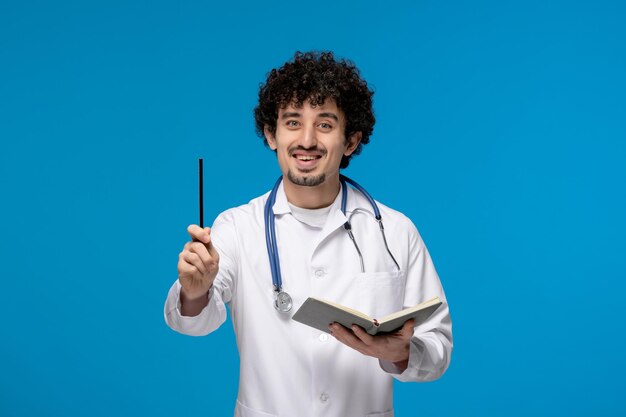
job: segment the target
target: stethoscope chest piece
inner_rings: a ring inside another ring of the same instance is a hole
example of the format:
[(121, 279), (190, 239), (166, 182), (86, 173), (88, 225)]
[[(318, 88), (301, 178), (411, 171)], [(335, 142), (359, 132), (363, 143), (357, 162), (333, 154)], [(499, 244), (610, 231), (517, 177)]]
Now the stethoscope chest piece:
[(293, 305), (292, 297), (287, 293), (283, 291), (279, 291), (276, 295), (274, 306), (279, 311), (285, 313), (290, 311)]

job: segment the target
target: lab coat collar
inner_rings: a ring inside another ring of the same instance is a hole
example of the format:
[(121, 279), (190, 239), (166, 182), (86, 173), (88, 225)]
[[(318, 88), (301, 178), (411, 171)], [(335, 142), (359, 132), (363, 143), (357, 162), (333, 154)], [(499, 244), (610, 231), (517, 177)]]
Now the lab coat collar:
[[(341, 202), (342, 192), (341, 185), (339, 192), (332, 205), (326, 222), (320, 234), (314, 243), (315, 248), (337, 229), (345, 224), (348, 220), (348, 216), (357, 208), (373, 212), (367, 199), (361, 193), (348, 186), (346, 210), (346, 216), (341, 210)], [(276, 216), (291, 213), (291, 209), (284, 191), (283, 183), (281, 182), (277, 191), (275, 202), (273, 207), (273, 211)]]
[(284, 189), (284, 180), (279, 185), (276, 195), (275, 201), (273, 207), (273, 211), (275, 215), (283, 215), (281, 214), (292, 213), (288, 203)]
[[(348, 186), (346, 212), (348, 215), (356, 209), (366, 210), (373, 213), (373, 211), (367, 199), (359, 192)], [(291, 209), (288, 202), (284, 189), (284, 183), (281, 182), (277, 191), (275, 202), (273, 208), (274, 215), (279, 215), (291, 213)], [(340, 222), (339, 225), (341, 225), (347, 221), (347, 217), (341, 212), (341, 199), (342, 191), (340, 186), (340, 190), (332, 205), (329, 215), (329, 220), (334, 219), (333, 223)]]
[[(280, 215), (284, 214), (291, 213), (291, 209), (288, 202), (284, 188), (284, 182), (281, 182), (277, 191), (273, 209), (274, 215)], [(341, 185), (339, 192), (332, 204), (329, 215), (338, 210), (341, 214)], [(350, 199), (350, 197), (347, 198)]]

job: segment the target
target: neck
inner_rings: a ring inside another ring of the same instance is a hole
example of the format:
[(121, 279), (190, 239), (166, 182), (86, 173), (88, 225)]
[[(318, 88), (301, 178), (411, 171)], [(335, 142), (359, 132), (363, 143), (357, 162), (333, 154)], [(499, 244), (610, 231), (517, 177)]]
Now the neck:
[(285, 174), (283, 178), (284, 189), (288, 202), (298, 207), (308, 209), (316, 209), (330, 206), (336, 198), (340, 190), (339, 173), (337, 175), (327, 179), (322, 184), (315, 186), (303, 186), (297, 185), (290, 181)]

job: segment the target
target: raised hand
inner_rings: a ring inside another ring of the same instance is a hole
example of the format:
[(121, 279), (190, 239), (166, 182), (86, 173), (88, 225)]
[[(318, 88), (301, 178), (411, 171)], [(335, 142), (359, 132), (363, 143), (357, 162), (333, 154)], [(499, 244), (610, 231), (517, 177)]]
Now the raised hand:
[[(192, 240), (185, 244), (183, 250), (179, 255), (178, 268), (178, 275), (179, 281), (182, 287), (181, 294), (181, 302), (185, 311), (185, 303), (192, 304), (197, 300), (203, 299), (206, 295), (213, 284), (219, 268), (219, 256), (211, 241), (210, 232), (210, 228), (201, 228), (197, 225), (191, 224), (187, 230)], [(202, 309), (207, 302), (203, 302)]]

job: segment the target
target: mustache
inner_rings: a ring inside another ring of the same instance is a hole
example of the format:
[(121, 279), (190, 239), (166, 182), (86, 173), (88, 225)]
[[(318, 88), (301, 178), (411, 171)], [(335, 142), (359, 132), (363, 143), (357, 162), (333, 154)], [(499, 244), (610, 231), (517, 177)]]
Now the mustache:
[(314, 152), (318, 153), (323, 156), (327, 155), (327, 151), (324, 149), (318, 148), (317, 146), (313, 147), (307, 148), (301, 145), (297, 145), (288, 149), (290, 155), (294, 155), (292, 154), (297, 151)]

